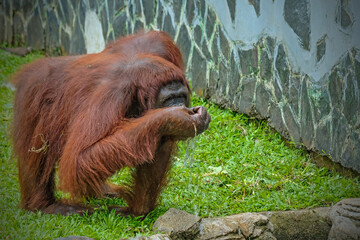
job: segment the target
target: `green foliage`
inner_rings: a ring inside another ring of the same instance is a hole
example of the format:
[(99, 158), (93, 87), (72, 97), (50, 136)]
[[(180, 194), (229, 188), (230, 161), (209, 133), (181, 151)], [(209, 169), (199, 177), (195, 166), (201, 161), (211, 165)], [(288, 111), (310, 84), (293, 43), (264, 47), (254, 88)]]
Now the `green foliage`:
[(206, 106), (212, 116), (212, 120), (209, 130), (195, 140), (197, 147), (191, 150), (193, 159), (187, 160), (187, 167), (183, 167), (186, 154), (186, 143), (180, 144), (178, 157), (175, 162), (172, 172), (170, 185), (163, 194), (163, 204), (167, 207), (175, 207), (202, 216), (222, 216), (241, 212), (298, 209), (310, 207), (327, 206), (347, 197), (359, 197), (360, 189), (358, 179), (348, 179), (325, 168), (319, 168), (311, 163), (310, 155), (304, 150), (298, 149), (291, 145), (285, 143), (280, 135), (268, 127), (265, 121), (255, 120), (243, 115), (227, 110), (220, 109), (215, 105), (200, 99), (194, 99), (193, 104)]
[[(213, 118), (209, 130), (195, 139), (180, 143), (178, 154), (174, 159), (169, 183), (162, 195), (162, 200), (159, 206), (143, 220), (119, 217), (113, 212), (106, 211), (106, 205), (125, 205), (121, 199), (93, 199), (88, 202), (101, 208), (90, 216), (61, 216), (27, 212), (17, 208), (20, 198), (16, 162), (11, 156), (11, 143), (8, 134), (11, 125), (13, 92), (7, 81), (12, 73), (16, 72), (20, 66), (42, 56), (38, 51), (23, 58), (14, 56), (0, 50), (0, 145), (1, 149), (0, 154), (0, 239), (50, 239), (72, 235), (79, 235), (102, 239), (115, 239), (152, 234), (151, 229), (153, 222), (171, 206), (201, 216), (220, 216), (249, 211), (282, 210), (331, 205), (343, 198), (360, 196), (360, 185), (358, 179), (348, 179), (325, 168), (318, 168), (311, 163), (307, 152), (286, 144), (278, 133), (271, 130), (264, 121), (255, 120), (243, 115), (219, 108), (213, 104), (197, 98), (193, 98), (193, 105), (205, 105)], [(130, 177), (130, 170), (126, 169), (112, 178), (113, 182), (119, 183)]]

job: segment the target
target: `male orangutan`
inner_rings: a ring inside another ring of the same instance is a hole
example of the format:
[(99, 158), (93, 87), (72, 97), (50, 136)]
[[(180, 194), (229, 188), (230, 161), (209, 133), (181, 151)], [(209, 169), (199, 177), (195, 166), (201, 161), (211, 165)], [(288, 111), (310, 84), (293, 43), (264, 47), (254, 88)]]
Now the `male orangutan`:
[[(14, 150), (18, 160), (19, 175), (21, 191), (21, 206), (25, 209), (33, 211), (40, 210), (45, 213), (72, 214), (91, 209), (80, 204), (82, 198), (112, 196), (123, 197), (129, 206), (115, 209), (123, 214), (144, 215), (154, 209), (161, 190), (166, 183), (166, 175), (170, 166), (170, 159), (177, 141), (192, 137), (207, 130), (210, 120), (210, 116), (204, 107), (189, 108), (190, 92), (183, 70), (183, 61), (179, 49), (165, 32), (152, 31), (122, 38), (106, 47), (101, 53), (84, 55), (41, 59), (27, 66), (15, 76), (14, 83), (17, 88), (14, 107), (14, 128), (13, 132)], [(108, 178), (125, 166), (135, 168), (132, 183), (125, 186), (117, 186), (107, 182)], [(57, 201), (54, 196), (56, 167), (58, 175), (58, 189), (70, 193), (71, 199), (66, 201)]]

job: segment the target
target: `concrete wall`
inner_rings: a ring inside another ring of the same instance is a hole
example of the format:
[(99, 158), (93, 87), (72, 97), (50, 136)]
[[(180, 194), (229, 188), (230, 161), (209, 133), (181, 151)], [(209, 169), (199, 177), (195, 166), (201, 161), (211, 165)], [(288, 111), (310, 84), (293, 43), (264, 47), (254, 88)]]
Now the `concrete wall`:
[(77, 1), (65, 0), (37, 0), (33, 1), (21, 0), (5, 0), (0, 3), (0, 41), (13, 43), (24, 42), (35, 48), (42, 48), (53, 53), (72, 54), (97, 52), (102, 50), (107, 42), (140, 29), (160, 29), (166, 31), (175, 39), (182, 51), (187, 67), (187, 75), (191, 80), (196, 93), (226, 107), (264, 119), (285, 137), (308, 148), (328, 155), (336, 162), (360, 172), (360, 0), (329, 0), (323, 1), (271, 0), (184, 0), (180, 1), (162, 0), (81, 0)]

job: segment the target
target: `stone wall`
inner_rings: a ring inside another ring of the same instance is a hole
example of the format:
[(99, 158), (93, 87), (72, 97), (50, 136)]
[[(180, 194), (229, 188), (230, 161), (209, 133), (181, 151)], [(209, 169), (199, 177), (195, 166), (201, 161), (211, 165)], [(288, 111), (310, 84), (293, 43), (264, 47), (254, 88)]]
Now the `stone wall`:
[(14, 44), (26, 43), (36, 49), (44, 49), (54, 54), (70, 54), (89, 53), (101, 51), (107, 42), (140, 29), (157, 29), (166, 31), (173, 37), (181, 49), (185, 60), (187, 73), (197, 94), (210, 99), (216, 103), (234, 110), (268, 120), (270, 124), (286, 138), (306, 147), (327, 155), (344, 166), (360, 172), (360, 2), (356, 0), (299, 1), (293, 0), (262, 1), (256, 0), (184, 0), (180, 1), (162, 0), (34, 0), (5, 0), (0, 3), (0, 41)]

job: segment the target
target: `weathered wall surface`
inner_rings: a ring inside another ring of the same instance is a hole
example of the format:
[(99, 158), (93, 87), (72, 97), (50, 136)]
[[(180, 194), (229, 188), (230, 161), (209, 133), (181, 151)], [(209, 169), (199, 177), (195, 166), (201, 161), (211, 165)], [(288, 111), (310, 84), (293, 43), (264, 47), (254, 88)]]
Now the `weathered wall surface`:
[(187, 73), (197, 94), (206, 97), (219, 104), (250, 115), (268, 119), (270, 124), (285, 137), (309, 148), (326, 154), (344, 166), (360, 171), (360, 1), (356, 0), (299, 1), (289, 0), (262, 1), (258, 0), (184, 0), (180, 1), (162, 0), (82, 0), (78, 1), (66, 0), (37, 0), (33, 1), (21, 0), (3, 0), (0, 4), (0, 42), (18, 43), (25, 42), (35, 48), (42, 48), (54, 53), (72, 54), (100, 52), (107, 42), (142, 28), (164, 30), (173, 37), (181, 49), (187, 66)]

